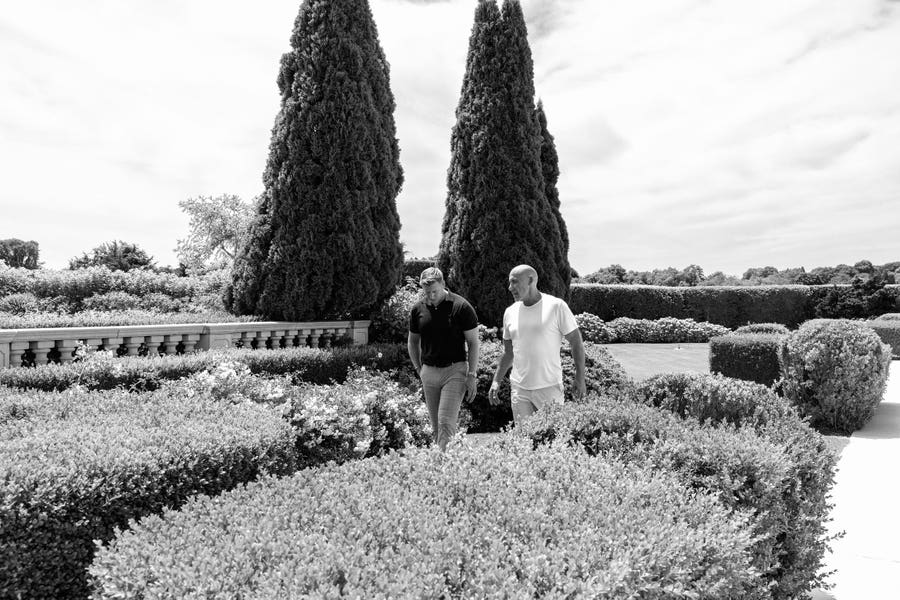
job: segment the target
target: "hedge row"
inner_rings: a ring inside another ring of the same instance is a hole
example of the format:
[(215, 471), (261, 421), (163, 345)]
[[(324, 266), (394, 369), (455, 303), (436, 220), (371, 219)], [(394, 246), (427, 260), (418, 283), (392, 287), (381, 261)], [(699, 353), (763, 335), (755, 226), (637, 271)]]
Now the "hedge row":
[(223, 311), (178, 312), (174, 313), (151, 310), (114, 310), (106, 311), (86, 310), (70, 314), (59, 312), (29, 312), (18, 314), (0, 311), (0, 329), (22, 329), (72, 327), (93, 327), (170, 324), (252, 322), (261, 320), (256, 316), (236, 316)]
[(45, 394), (0, 392), (0, 597), (57, 598), (86, 596), (88, 589), (85, 569), (95, 554), (94, 540), (110, 541), (116, 531), (133, 519), (183, 504), (190, 495), (200, 493), (214, 494), (256, 478), (259, 473), (287, 474), (296, 470), (295, 437), (289, 425), (270, 410), (253, 404), (227, 405), (203, 396), (189, 398), (157, 394), (138, 396), (116, 393)]
[(607, 323), (592, 313), (580, 313), (575, 316), (583, 337), (587, 341), (604, 344), (613, 343), (699, 343), (708, 342), (712, 337), (723, 335), (731, 331), (726, 327), (706, 322), (698, 323), (690, 319), (680, 319), (669, 317), (654, 320), (619, 317)]
[(122, 271), (112, 271), (105, 267), (93, 267), (75, 270), (64, 270), (9, 268), (4, 265), (0, 267), (0, 297), (21, 293), (29, 293), (40, 299), (64, 298), (68, 304), (78, 304), (88, 297), (113, 292), (123, 292), (140, 297), (156, 293), (176, 299), (188, 299), (205, 295), (218, 295), (230, 278), (228, 270), (214, 271), (202, 276), (180, 277), (174, 274), (140, 270)]
[[(585, 404), (570, 404), (541, 411), (517, 430), (538, 445), (558, 438), (572, 440), (594, 454), (648, 464), (677, 473), (687, 485), (715, 492), (723, 503), (734, 510), (751, 510), (754, 521), (753, 565), (763, 574), (749, 598), (798, 598), (821, 583), (820, 569), (829, 539), (824, 524), (829, 508), (826, 498), (832, 482), (836, 460), (820, 436), (805, 425), (796, 412), (766, 387), (716, 376), (680, 375), (658, 377), (639, 385), (638, 398), (652, 406), (642, 406), (626, 401), (597, 398)], [(678, 414), (679, 419), (653, 407), (668, 409)]]
[(487, 446), (456, 445), (445, 456), (416, 452), (302, 472), (290, 478), (260, 481), (214, 498), (196, 497), (179, 511), (145, 519), (98, 552), (90, 571), (97, 599), (130, 597), (377, 598), (523, 598), (539, 597), (744, 599), (757, 578), (746, 553), (751, 542), (745, 515), (728, 511), (709, 493), (688, 490), (671, 475), (613, 461), (598, 461), (576, 448), (553, 446), (532, 451), (527, 440), (506, 439)]
[(323, 384), (331, 382), (342, 382), (353, 365), (370, 366), (383, 371), (405, 367), (410, 370), (406, 380), (412, 376), (405, 345), (366, 345), (326, 349), (298, 347), (270, 351), (243, 349), (227, 349), (181, 355), (142, 357), (113, 357), (111, 352), (94, 352), (83, 362), (0, 369), (0, 385), (21, 389), (64, 390), (76, 384), (88, 390), (100, 390), (126, 388), (136, 391), (151, 391), (159, 388), (164, 381), (177, 379), (214, 368), (224, 360), (246, 365), (253, 374), (290, 375), (295, 383), (305, 382)]
[(882, 342), (890, 346), (893, 358), (900, 359), (900, 314), (897, 319), (892, 318), (884, 319), (880, 318), (864, 323), (877, 333)]
[(786, 337), (785, 335), (762, 333), (736, 333), (712, 338), (709, 343), (709, 365), (711, 373), (718, 373), (730, 377), (772, 386), (781, 378), (780, 355), (781, 347)]
[(261, 471), (284, 476), (300, 468), (384, 454), (389, 450), (427, 444), (431, 437), (428, 416), (418, 394), (404, 390), (381, 374), (364, 370), (353, 370), (343, 384), (292, 386), (289, 379), (252, 376), (245, 365), (226, 361), (212, 369), (166, 385), (150, 395), (101, 392), (0, 394), (0, 498), (0, 597), (82, 597), (86, 594), (84, 570), (94, 553), (92, 539), (107, 541), (131, 520), (182, 504), (191, 493), (215, 494), (256, 478)]
[[(575, 313), (589, 312), (608, 322), (619, 317), (654, 319), (669, 317), (714, 323), (733, 329), (748, 323), (773, 322), (780, 323), (792, 328), (816, 316), (816, 307), (835, 286), (805, 286), (795, 285), (773, 286), (685, 287), (628, 285), (572, 284), (570, 306)], [(893, 296), (895, 304), (900, 308), (900, 286), (888, 286), (885, 293)]]

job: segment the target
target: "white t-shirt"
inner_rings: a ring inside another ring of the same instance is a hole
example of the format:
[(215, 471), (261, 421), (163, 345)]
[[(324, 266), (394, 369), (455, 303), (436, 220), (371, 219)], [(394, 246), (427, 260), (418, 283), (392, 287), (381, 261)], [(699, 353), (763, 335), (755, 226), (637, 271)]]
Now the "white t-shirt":
[(514, 354), (512, 372), (510, 376), (511, 383), (521, 388), (532, 390), (557, 385), (563, 383), (560, 349), (564, 336), (575, 330), (577, 326), (574, 316), (566, 303), (561, 299), (542, 292), (540, 301), (528, 307), (521, 300), (506, 308), (503, 319), (503, 339), (512, 341)]

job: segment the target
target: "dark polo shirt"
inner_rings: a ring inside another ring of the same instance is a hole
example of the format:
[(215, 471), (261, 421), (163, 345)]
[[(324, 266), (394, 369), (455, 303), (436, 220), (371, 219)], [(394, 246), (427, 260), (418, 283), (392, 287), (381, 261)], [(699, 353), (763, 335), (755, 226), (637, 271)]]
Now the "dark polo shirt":
[(436, 306), (430, 306), (422, 300), (412, 308), (409, 321), (409, 331), (421, 335), (422, 362), (428, 366), (441, 367), (466, 360), (466, 349), (464, 332), (477, 327), (478, 321), (474, 308), (462, 297), (450, 291), (446, 298)]

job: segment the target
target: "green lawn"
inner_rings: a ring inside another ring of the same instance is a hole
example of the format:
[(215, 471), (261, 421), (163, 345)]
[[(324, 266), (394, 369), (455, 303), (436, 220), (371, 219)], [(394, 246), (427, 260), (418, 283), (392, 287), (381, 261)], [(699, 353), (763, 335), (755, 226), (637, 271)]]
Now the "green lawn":
[(608, 344), (604, 346), (635, 381), (640, 381), (660, 373), (681, 373), (688, 372), (709, 373), (709, 343), (665, 344), (660, 342), (652, 344)]

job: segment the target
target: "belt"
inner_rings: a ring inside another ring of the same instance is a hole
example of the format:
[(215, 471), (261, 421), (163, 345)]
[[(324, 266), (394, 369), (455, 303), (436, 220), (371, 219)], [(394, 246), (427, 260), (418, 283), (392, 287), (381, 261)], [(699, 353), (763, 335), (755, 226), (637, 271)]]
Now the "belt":
[(462, 362), (466, 362), (463, 360), (461, 361), (439, 362), (438, 363), (426, 362), (423, 361), (423, 365), (424, 364), (431, 367), (440, 368), (445, 368), (457, 363)]

